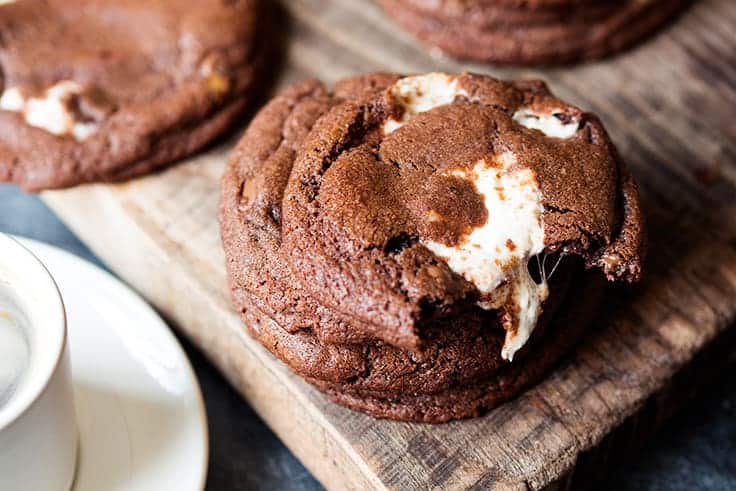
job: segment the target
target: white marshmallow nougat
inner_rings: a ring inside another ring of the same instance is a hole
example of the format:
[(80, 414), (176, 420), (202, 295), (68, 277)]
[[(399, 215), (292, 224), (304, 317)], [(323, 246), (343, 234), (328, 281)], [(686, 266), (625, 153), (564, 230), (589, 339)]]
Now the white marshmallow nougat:
[[(505, 152), (474, 164), (470, 170), (459, 169), (450, 171), (450, 175), (472, 181), (483, 200), (489, 220), (466, 236), (460, 244), (450, 246), (430, 240), (421, 240), (422, 244), (447, 263), (452, 270), (474, 284), (481, 294), (480, 308), (501, 310), (506, 335), (501, 357), (510, 361), (529, 339), (542, 310), (542, 304), (550, 292), (544, 274), (538, 285), (531, 276), (527, 267), (529, 259), (544, 252), (544, 235), (542, 195), (534, 170), (516, 167), (516, 158), (511, 152)], [(405, 109), (400, 119), (389, 119), (384, 123), (383, 132), (389, 134), (407, 123), (414, 115), (452, 102), (458, 97), (468, 97), (467, 93), (458, 87), (456, 77), (442, 73), (429, 74), (402, 78), (388, 89), (388, 94)], [(539, 114), (527, 109), (521, 109), (512, 114), (512, 119), (521, 126), (537, 130), (552, 138), (568, 138), (573, 136), (579, 128), (577, 122), (564, 122), (551, 114)]]

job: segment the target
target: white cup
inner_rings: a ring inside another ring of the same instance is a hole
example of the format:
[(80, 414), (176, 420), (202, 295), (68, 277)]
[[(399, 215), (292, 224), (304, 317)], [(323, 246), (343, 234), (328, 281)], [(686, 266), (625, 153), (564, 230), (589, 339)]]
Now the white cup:
[(56, 284), (41, 262), (29, 251), (12, 238), (0, 233), (0, 282), (15, 294), (30, 325), (30, 360), (16, 391), (0, 410), (0, 491), (66, 491), (71, 487), (75, 472), (78, 436), (74, 408), (64, 306)]

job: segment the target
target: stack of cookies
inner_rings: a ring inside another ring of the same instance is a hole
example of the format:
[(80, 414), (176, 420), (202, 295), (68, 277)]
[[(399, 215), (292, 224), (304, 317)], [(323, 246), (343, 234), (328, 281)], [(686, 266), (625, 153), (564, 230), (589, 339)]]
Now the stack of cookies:
[[(316, 80), (299, 83), (273, 99), (256, 116), (233, 153), (223, 179), (220, 221), (232, 297), (250, 333), (296, 372), (339, 403), (384, 418), (438, 422), (478, 415), (538, 380), (584, 332), (600, 298), (604, 279), (630, 281), (639, 279), (644, 241), (637, 188), (598, 119), (554, 97), (540, 81), (504, 82), (481, 75), (433, 73), (409, 76), (379, 72), (341, 80), (331, 92)], [(11, 181), (31, 190), (65, 187), (87, 182), (123, 180), (156, 170), (202, 148), (228, 128), (251, 100), (265, 55), (261, 39), (265, 25), (262, 1), (184, 1), (25, 0), (0, 6), (0, 181)], [(557, 61), (598, 55), (623, 45), (669, 15), (680, 2), (525, 0), (423, 2), (419, 0), (382, 0), (385, 5), (422, 36), (457, 54), (485, 59)]]
[(297, 84), (272, 100), (257, 115), (234, 152), (223, 179), (220, 221), (233, 300), (251, 334), (295, 371), (339, 403), (383, 418), (438, 422), (478, 415), (538, 380), (582, 334), (601, 295), (603, 279), (633, 281), (639, 278), (644, 241), (637, 188), (597, 118), (555, 98), (540, 81), (502, 82), (484, 75), (431, 73), (423, 75), (372, 74), (341, 80), (331, 92), (316, 80)]
[(403, 27), (423, 41), (459, 58), (519, 64), (551, 64), (598, 58), (626, 48), (667, 21), (685, 4), (688, 0), (377, 0)]

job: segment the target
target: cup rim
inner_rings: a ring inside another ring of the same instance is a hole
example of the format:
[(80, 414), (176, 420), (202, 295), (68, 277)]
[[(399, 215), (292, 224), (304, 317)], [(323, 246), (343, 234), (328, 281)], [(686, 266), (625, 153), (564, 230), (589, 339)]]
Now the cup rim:
[[(29, 410), (47, 389), (61, 362), (67, 340), (67, 321), (65, 307), (57, 284), (44, 264), (27, 248), (12, 236), (0, 232), (0, 251), (4, 251), (1, 257), (12, 256), (13, 259), (18, 259), (23, 261), (22, 267), (35, 276), (38, 281), (38, 287), (43, 289), (43, 297), (46, 302), (44, 308), (48, 310), (50, 318), (55, 318), (59, 327), (53, 329), (54, 336), (45, 336), (44, 341), (47, 351), (40, 359), (30, 362), (40, 364), (38, 382), (28, 388), (13, 395), (0, 410), (0, 432), (11, 426), (24, 414)], [(9, 250), (13, 254), (6, 254)], [(27, 381), (22, 384), (31, 382)]]

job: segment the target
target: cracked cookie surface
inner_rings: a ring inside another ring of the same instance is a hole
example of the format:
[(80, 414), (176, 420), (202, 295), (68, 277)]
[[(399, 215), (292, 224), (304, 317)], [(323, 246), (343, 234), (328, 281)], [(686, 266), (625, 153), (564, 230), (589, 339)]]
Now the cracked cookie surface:
[[(254, 119), (232, 156), (222, 183), (221, 227), (233, 300), (252, 334), (296, 371), (340, 402), (382, 417), (438, 421), (475, 415), (537, 379), (579, 336), (599, 295), (601, 274), (582, 273), (583, 266), (603, 269), (609, 279), (637, 280), (640, 274), (643, 236), (637, 189), (597, 118), (553, 97), (542, 82), (502, 82), (485, 76), (436, 74), (404, 77), (393, 74), (372, 74), (340, 81), (331, 92), (316, 80), (297, 84), (272, 100)], [(566, 292), (588, 288), (588, 292), (571, 305)]]
[(97, 0), (59, 1), (26, 0), (0, 5), (0, 180), (14, 182), (30, 190), (66, 187), (91, 181), (118, 181), (149, 172), (194, 152), (222, 133), (243, 109), (255, 85), (264, 43), (259, 0), (183, 2), (150, 2), (139, 0), (108, 2)]

